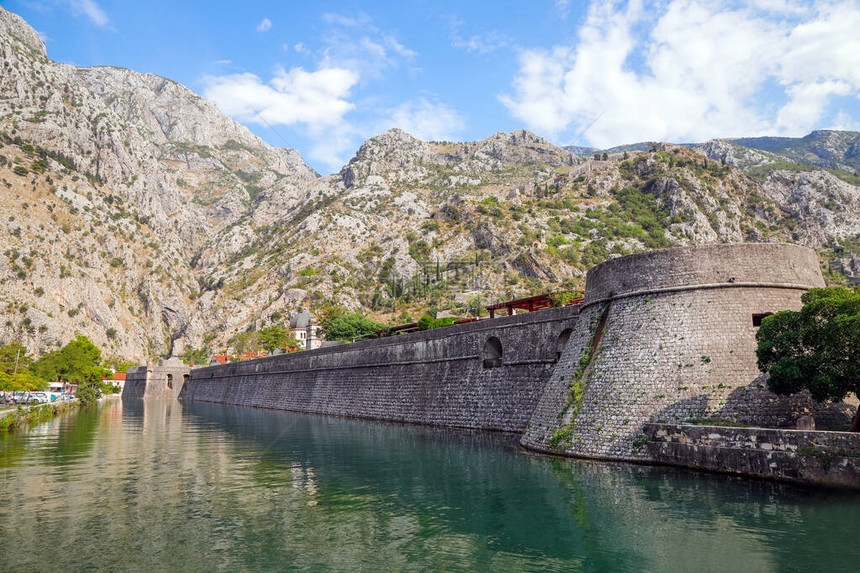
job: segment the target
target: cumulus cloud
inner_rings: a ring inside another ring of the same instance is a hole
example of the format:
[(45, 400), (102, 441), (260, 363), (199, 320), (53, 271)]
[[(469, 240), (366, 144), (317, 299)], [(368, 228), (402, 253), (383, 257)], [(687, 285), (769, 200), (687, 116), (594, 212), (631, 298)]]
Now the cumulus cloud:
[(359, 98), (353, 92), (408, 62), (418, 55), (405, 45), (392, 33), (379, 29), (370, 17), (362, 14), (346, 16), (330, 12), (322, 17), (324, 25), (318, 47), (302, 43), (282, 44), (283, 51), (301, 54), (302, 59), (316, 59), (315, 72), (299, 67), (277, 68), (269, 79), (253, 73), (208, 75), (200, 79), (203, 95), (216, 102), (227, 115), (246, 123), (287, 126), (304, 140), (303, 154), (321, 170), (336, 170), (354, 153), (361, 141), (383, 130), (396, 125), (425, 138), (448, 138), (463, 125), (460, 116), (446, 106), (425, 100), (418, 100), (399, 105), (384, 106), (378, 97)]
[(585, 136), (591, 144), (603, 147), (636, 140), (701, 140), (717, 136), (776, 132), (788, 135), (802, 135), (822, 121), (833, 98), (860, 93), (860, 67), (855, 64), (860, 48), (860, 8), (854, 1), (807, 4), (785, 0), (754, 0), (724, 4), (701, 0), (671, 0), (662, 4), (632, 0), (628, 2), (594, 2), (574, 44), (522, 51), (519, 57), (519, 70), (512, 83), (512, 92), (499, 97), (512, 114), (536, 130), (556, 137), (584, 127), (600, 116)]
[(272, 22), (268, 18), (264, 18), (258, 25), (255, 29), (259, 32), (264, 32), (269, 31), (272, 27)]
[(109, 23), (109, 19), (106, 14), (94, 0), (71, 0), (70, 4), (74, 12), (85, 14), (97, 27), (104, 27)]
[(223, 76), (207, 76), (203, 78), (204, 96), (216, 102), (225, 113), (240, 120), (263, 124), (258, 115), (263, 115), (267, 123), (286, 125), (304, 124), (315, 127), (331, 126), (340, 122), (345, 114), (355, 107), (347, 98), (360, 77), (352, 70), (330, 68), (309, 72), (298, 66), (288, 71), (279, 67), (270, 81), (265, 82), (257, 75), (246, 73)]
[(397, 127), (422, 140), (455, 140), (465, 126), (464, 118), (457, 112), (443, 103), (429, 101), (423, 97), (416, 100), (406, 102), (394, 109), (389, 116), (382, 122), (379, 131), (383, 131), (391, 127)]

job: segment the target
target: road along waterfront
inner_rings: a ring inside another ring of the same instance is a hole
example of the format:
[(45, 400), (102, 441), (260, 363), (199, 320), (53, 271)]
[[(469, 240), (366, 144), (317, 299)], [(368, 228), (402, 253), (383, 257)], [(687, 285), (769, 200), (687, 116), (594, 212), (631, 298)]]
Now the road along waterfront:
[(855, 537), (860, 528), (860, 500), (854, 495), (667, 468), (555, 458), (525, 453), (512, 435), (393, 424), (210, 404), (138, 400), (112, 400), (0, 438), (0, 570), (362, 570), (599, 571), (854, 570), (859, 556)]

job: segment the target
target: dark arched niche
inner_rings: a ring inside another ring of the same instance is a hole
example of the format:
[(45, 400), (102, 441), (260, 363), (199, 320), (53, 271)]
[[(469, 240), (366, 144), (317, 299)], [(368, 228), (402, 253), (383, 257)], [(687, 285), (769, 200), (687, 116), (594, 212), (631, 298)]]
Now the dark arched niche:
[(500, 367), (502, 364), (502, 354), (503, 354), (501, 342), (497, 337), (490, 337), (486, 342), (482, 354), (484, 368), (491, 368)]
[(572, 333), (572, 329), (568, 328), (563, 330), (559, 335), (557, 340), (556, 349), (555, 360), (558, 361), (561, 357), (564, 350)]

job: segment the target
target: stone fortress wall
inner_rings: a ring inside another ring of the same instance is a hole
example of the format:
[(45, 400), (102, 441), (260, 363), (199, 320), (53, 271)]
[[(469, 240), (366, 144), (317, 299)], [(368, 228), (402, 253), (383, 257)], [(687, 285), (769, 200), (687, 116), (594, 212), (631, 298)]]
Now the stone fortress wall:
[[(815, 253), (807, 248), (781, 244), (740, 244), (668, 249), (632, 255), (604, 262), (589, 271), (579, 330), (574, 334), (545, 390), (521, 443), (529, 448), (574, 456), (641, 461), (651, 460), (643, 427), (649, 421), (682, 422), (686, 420), (714, 419), (770, 427), (793, 426), (799, 416), (812, 412), (821, 427), (829, 424), (841, 427), (849, 425), (852, 408), (844, 404), (824, 408), (805, 397), (780, 398), (767, 391), (757, 366), (755, 353), (757, 324), (764, 315), (786, 309), (800, 309), (802, 292), (812, 287), (825, 286)], [(591, 347), (590, 358), (582, 358)]]
[[(771, 427), (793, 427), (800, 416), (813, 413), (819, 428), (848, 426), (854, 409), (844, 403), (824, 407), (803, 396), (780, 398), (767, 391), (756, 366), (755, 335), (760, 317), (783, 309), (800, 309), (802, 292), (824, 284), (815, 253), (803, 247), (779, 244), (739, 244), (669, 249), (621, 257), (594, 267), (588, 274), (584, 304), (422, 332), (220, 366), (194, 368), (179, 399), (424, 424), (522, 433), (522, 444), (531, 449), (571, 456), (653, 462), (644, 428), (648, 422), (682, 422), (692, 419), (713, 419)], [(167, 396), (163, 381), (142, 392), (131, 371), (124, 395)]]
[(518, 432), (524, 430), (543, 388), (553, 371), (566, 336), (578, 321), (578, 308), (566, 307), (444, 328), (224, 365), (193, 369), (192, 376), (183, 393), (182, 399), (315, 413), (434, 425)]

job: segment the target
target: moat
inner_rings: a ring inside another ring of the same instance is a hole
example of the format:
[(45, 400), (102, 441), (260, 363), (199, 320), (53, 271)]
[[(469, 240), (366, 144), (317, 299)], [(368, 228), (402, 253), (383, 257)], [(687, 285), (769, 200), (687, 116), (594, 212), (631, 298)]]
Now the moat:
[(0, 437), (0, 571), (133, 570), (266, 571), (270, 570), (509, 571), (761, 571), (856, 570), (860, 553), (856, 541), (860, 525), (860, 499), (856, 495), (652, 466), (591, 462), (526, 454), (511, 435), (430, 428), (199, 403), (112, 399), (97, 407), (77, 411), (21, 432)]

